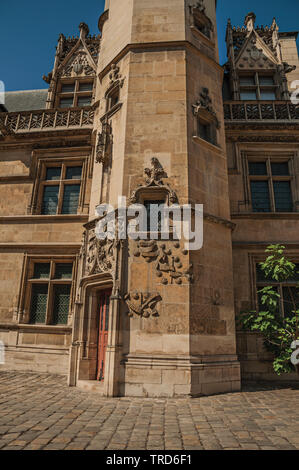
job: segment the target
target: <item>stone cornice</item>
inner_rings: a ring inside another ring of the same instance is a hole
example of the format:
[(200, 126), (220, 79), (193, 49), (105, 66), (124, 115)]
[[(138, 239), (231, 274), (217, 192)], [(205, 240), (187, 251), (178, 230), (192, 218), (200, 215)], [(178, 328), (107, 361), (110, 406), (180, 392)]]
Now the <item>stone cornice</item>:
[[(273, 240), (263, 241), (254, 241), (250, 240), (248, 241), (234, 240), (232, 243), (233, 247), (237, 247), (239, 248), (246, 249), (247, 251), (248, 248), (255, 249), (263, 249), (263, 255), (264, 253), (264, 248), (268, 246), (274, 244)], [(275, 241), (275, 244), (283, 245), (287, 248), (296, 249), (296, 251), (299, 247), (299, 242), (297, 242), (278, 240), (280, 241)]]
[(24, 224), (29, 223), (52, 223), (79, 222), (86, 223), (88, 220), (88, 215), (84, 215), (27, 215), (3, 216), (0, 216), (0, 224), (13, 223), (20, 223)]
[(116, 64), (125, 56), (130, 52), (141, 52), (154, 51), (158, 49), (167, 50), (182, 50), (187, 49), (191, 50), (196, 53), (204, 60), (214, 67), (223, 75), (224, 71), (223, 67), (218, 63), (214, 60), (207, 56), (196, 47), (195, 45), (188, 41), (184, 40), (180, 41), (171, 41), (159, 42), (139, 43), (135, 43), (129, 44), (122, 49), (105, 67), (98, 75), (100, 82), (110, 72), (112, 64)]
[(279, 134), (275, 135), (274, 133), (270, 134), (247, 134), (249, 135), (244, 134), (240, 135), (241, 134), (228, 134), (227, 132), (226, 137), (226, 142), (255, 143), (273, 143), (277, 142), (284, 143), (294, 143), (299, 142), (299, 135), (289, 134)]
[[(49, 325), (26, 324), (10, 323), (0, 323), (0, 330), (19, 331), (23, 331), (29, 333), (29, 332), (36, 333), (47, 333), (66, 334), (64, 333), (70, 334), (72, 331), (72, 326), (66, 326), (68, 325), (63, 326)], [(34, 344), (30, 347), (35, 346)], [(20, 347), (24, 347), (23, 345)], [(57, 348), (57, 346), (54, 347)], [(49, 348), (52, 349), (54, 348)]]
[(213, 215), (208, 213), (204, 213), (204, 220), (208, 221), (215, 224), (222, 225), (231, 230), (234, 230), (236, 226), (233, 222), (227, 219), (222, 218), (218, 216)]
[(265, 221), (270, 219), (275, 220), (298, 220), (299, 222), (299, 212), (277, 213), (266, 213), (262, 212), (264, 213), (241, 213), (233, 214), (231, 215), (232, 219), (250, 219), (265, 220)]
[(55, 243), (29, 243), (25, 242), (21, 243), (8, 242), (6, 243), (0, 243), (0, 250), (7, 249), (18, 249), (25, 250), (23, 249), (30, 250), (38, 249), (49, 250), (55, 249), (70, 250), (74, 250), (76, 255), (76, 252), (80, 250), (82, 244), (78, 243), (61, 243), (63, 242)]

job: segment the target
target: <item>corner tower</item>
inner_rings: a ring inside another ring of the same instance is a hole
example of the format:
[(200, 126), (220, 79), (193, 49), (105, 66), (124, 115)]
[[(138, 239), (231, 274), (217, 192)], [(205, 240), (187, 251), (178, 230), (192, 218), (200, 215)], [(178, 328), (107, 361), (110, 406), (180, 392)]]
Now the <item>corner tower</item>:
[[(158, 396), (196, 395), (240, 390), (239, 364), (236, 355), (233, 291), (231, 233), (234, 226), (230, 220), (227, 169), (225, 146), (222, 94), (223, 71), (218, 61), (215, 1), (175, 0), (106, 0), (106, 9), (99, 21), (102, 38), (97, 74), (96, 100), (99, 104), (94, 131), (95, 148), (90, 220), (86, 226), (81, 256), (81, 279), (78, 283), (77, 299), (70, 374), (70, 384), (78, 384), (99, 379), (103, 395)], [(155, 202), (204, 205), (204, 243), (202, 250), (185, 252), (183, 241), (167, 240), (101, 242), (95, 238), (95, 207), (103, 202), (117, 206), (119, 196), (126, 196), (128, 203), (141, 203), (148, 207)], [(111, 293), (104, 357), (98, 353), (104, 340), (99, 340), (99, 306), (103, 292)]]

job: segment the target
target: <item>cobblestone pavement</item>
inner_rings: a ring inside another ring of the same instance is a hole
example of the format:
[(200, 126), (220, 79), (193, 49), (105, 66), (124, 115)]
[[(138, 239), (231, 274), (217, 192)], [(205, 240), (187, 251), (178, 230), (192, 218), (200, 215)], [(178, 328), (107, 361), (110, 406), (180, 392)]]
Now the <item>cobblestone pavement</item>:
[(272, 385), (245, 386), (243, 393), (233, 393), (209, 397), (178, 399), (104, 398), (93, 393), (67, 387), (65, 377), (44, 374), (0, 372), (0, 450), (28, 449), (33, 450), (43, 449), (68, 450), (94, 449), (121, 450), (152, 450), (249, 449), (254, 450), (299, 449), (299, 388), (295, 385)]

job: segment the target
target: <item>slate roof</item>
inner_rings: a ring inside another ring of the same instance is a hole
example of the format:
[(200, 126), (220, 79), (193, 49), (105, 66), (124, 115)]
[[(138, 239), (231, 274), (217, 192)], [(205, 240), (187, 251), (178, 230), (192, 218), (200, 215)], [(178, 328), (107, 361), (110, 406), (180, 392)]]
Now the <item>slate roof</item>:
[(27, 111), (45, 109), (48, 90), (29, 90), (6, 92), (5, 95), (5, 106), (9, 112)]

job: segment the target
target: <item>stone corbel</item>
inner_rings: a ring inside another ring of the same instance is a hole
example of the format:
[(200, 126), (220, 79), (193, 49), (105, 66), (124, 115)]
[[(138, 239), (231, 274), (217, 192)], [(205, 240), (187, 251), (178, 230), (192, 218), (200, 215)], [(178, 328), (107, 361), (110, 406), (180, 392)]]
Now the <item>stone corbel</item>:
[(168, 195), (168, 200), (170, 204), (175, 204), (178, 200), (176, 193), (171, 189), (169, 185), (163, 182), (163, 178), (167, 178), (167, 174), (157, 158), (153, 157), (151, 160), (151, 168), (144, 168), (145, 180), (145, 184), (140, 184), (136, 189), (132, 191), (130, 199), (130, 203), (133, 204), (138, 203), (139, 199), (139, 194), (143, 192), (149, 192), (149, 189), (158, 190), (156, 189), (164, 190)]

